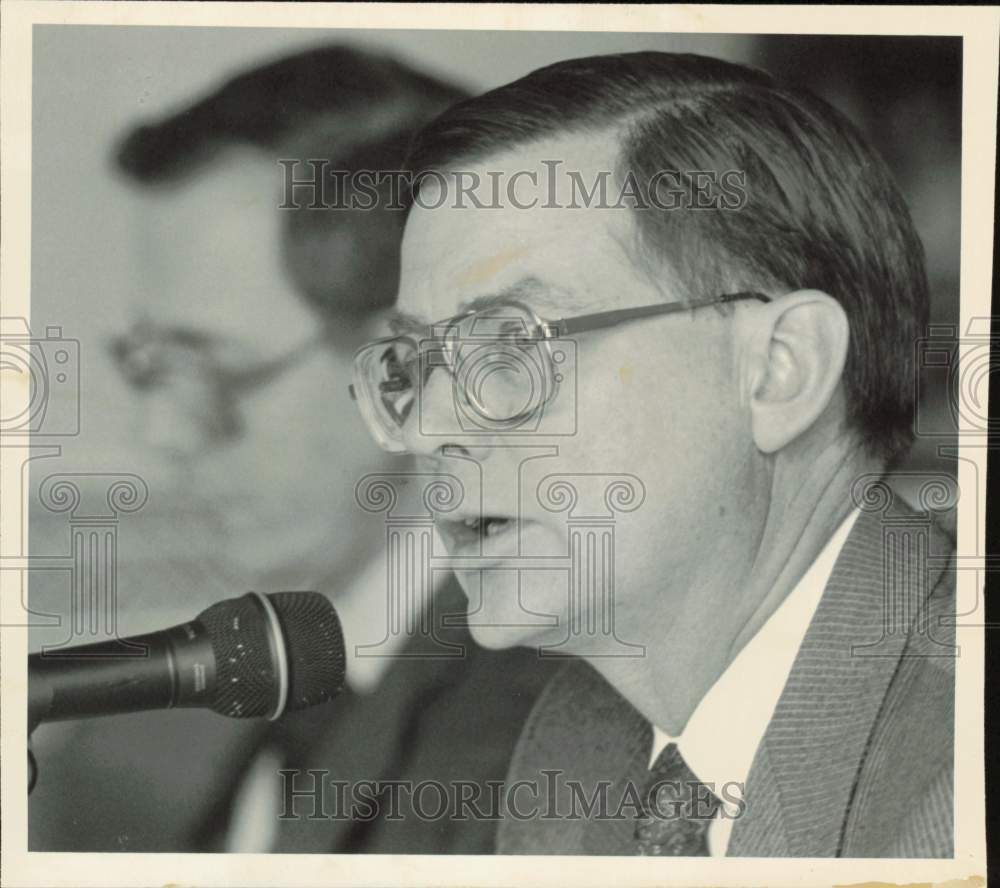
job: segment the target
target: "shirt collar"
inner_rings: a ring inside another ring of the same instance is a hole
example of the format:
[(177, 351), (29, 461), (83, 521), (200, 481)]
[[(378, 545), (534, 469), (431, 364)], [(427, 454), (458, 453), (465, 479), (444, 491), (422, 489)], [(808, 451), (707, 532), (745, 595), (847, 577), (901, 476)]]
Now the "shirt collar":
[(666, 744), (676, 743), (686, 763), (700, 782), (714, 785), (716, 793), (727, 783), (745, 784), (752, 763), (839, 554), (858, 515), (856, 508), (841, 524), (807, 571), (780, 605), (734, 659), (697, 706), (680, 737), (672, 737), (654, 725), (650, 767)]

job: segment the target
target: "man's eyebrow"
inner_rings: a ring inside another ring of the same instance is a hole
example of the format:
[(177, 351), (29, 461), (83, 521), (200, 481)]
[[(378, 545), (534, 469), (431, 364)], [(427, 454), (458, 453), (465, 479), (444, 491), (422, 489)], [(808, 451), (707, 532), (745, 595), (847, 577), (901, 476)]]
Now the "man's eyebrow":
[(240, 356), (245, 360), (257, 357), (259, 350), (256, 346), (241, 339), (181, 324), (160, 324), (147, 320), (139, 320), (131, 326), (130, 331), (118, 340), (151, 340), (163, 345), (175, 346), (205, 356)]
[(414, 314), (394, 309), (389, 315), (387, 319), (387, 324), (394, 335), (401, 335), (406, 333), (415, 332), (428, 326), (428, 322)]
[[(456, 315), (468, 311), (487, 309), (515, 301), (522, 301), (534, 309), (540, 309), (544, 314), (563, 315), (585, 307), (586, 303), (569, 290), (549, 284), (534, 276), (526, 277), (503, 289), (462, 300), (457, 307)], [(417, 331), (447, 319), (441, 318), (432, 320), (397, 309), (390, 313), (387, 323), (394, 334), (400, 335)]]
[(564, 313), (574, 311), (581, 303), (571, 291), (547, 283), (536, 277), (532, 276), (523, 278), (510, 286), (498, 291), (469, 299), (460, 303), (460, 310), (478, 310), (508, 303), (513, 300), (527, 303), (530, 307), (543, 310), (543, 313)]
[(195, 328), (180, 326), (171, 326), (159, 328), (164, 339), (181, 346), (197, 349), (210, 349), (221, 344), (220, 338), (216, 336)]
[(133, 323), (127, 335), (144, 338), (148, 337), (163, 343), (167, 343), (191, 349), (208, 350), (223, 342), (216, 336), (197, 328), (173, 324), (161, 324), (144, 319)]

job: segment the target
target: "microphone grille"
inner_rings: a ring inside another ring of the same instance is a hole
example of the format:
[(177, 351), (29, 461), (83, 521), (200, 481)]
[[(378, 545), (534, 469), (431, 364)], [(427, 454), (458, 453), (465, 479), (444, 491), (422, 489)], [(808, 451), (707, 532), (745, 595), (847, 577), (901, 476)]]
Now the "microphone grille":
[(284, 634), (289, 666), (289, 692), (286, 711), (293, 711), (330, 701), (342, 690), (345, 677), (345, 645), (338, 615), (329, 600), (320, 593), (308, 591), (287, 591), (267, 594), (277, 615)]
[(210, 637), (216, 664), (215, 694), (211, 707), (215, 712), (229, 717), (248, 718), (268, 715), (274, 708), (278, 684), (278, 678), (269, 636), (269, 626), (259, 604), (249, 595), (216, 603), (201, 613), (197, 618), (205, 627)]
[[(270, 636), (270, 624), (259, 602), (251, 595), (220, 602), (203, 611), (197, 618), (205, 627), (210, 637), (216, 664), (216, 689), (211, 708), (221, 715), (239, 718), (269, 716), (273, 711), (278, 699), (279, 678)], [(339, 618), (327, 598), (316, 592), (297, 591), (272, 593), (266, 596), (276, 613), (283, 636), (289, 675), (286, 711), (292, 711), (332, 700), (342, 690), (345, 673), (345, 649)]]

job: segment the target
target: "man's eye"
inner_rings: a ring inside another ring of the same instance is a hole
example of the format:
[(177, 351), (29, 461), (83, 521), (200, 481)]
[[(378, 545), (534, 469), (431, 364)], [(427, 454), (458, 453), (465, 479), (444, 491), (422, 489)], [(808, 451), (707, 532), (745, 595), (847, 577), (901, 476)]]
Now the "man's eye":
[(498, 333), (498, 339), (506, 345), (524, 349), (534, 346), (538, 339), (521, 323), (510, 322), (511, 323), (503, 325)]
[(379, 383), (379, 390), (384, 394), (389, 394), (409, 391), (412, 387), (409, 378), (395, 377), (397, 378), (387, 378)]
[(165, 373), (160, 361), (143, 352), (123, 352), (116, 355), (118, 366), (125, 381), (134, 388), (141, 390), (148, 390), (163, 384)]
[(383, 377), (379, 384), (381, 392), (399, 392), (407, 390), (412, 387), (412, 362), (402, 358), (395, 349), (389, 349), (382, 355), (381, 362)]
[(132, 374), (127, 377), (129, 383), (136, 389), (142, 391), (150, 391), (163, 385), (163, 380), (160, 374), (147, 372), (145, 373), (136, 373)]

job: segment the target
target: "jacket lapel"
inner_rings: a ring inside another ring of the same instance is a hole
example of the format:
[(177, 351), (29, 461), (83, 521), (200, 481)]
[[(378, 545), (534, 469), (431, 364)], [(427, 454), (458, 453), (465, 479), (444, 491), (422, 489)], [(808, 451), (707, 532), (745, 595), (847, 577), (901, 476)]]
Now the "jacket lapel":
[(766, 744), (762, 744), (756, 755), (748, 782), (748, 788), (753, 787), (752, 795), (745, 796), (747, 807), (743, 816), (735, 822), (727, 851), (727, 856), (779, 857), (792, 856), (782, 800), (778, 787), (777, 773), (773, 765)]
[[(747, 778), (745, 815), (734, 823), (728, 856), (836, 856), (841, 850), (843, 829), (866, 746), (918, 609), (911, 604), (924, 601), (928, 586), (919, 546), (900, 541), (907, 522), (913, 528), (915, 514), (906, 509), (901, 522), (880, 512), (862, 512), (844, 545)], [(917, 520), (926, 534), (927, 524)]]

